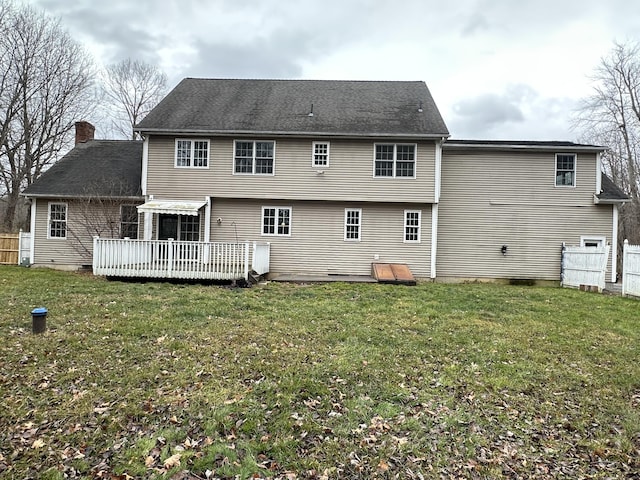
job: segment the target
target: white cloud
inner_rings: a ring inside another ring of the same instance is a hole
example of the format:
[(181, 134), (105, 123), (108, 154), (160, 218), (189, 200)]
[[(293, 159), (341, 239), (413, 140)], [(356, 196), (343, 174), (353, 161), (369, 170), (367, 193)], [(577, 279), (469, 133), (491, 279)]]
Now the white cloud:
[[(516, 2), (500, 0), (462, 0), (446, 3), (433, 0), (401, 0), (391, 1), (345, 0), (164, 0), (160, 6), (156, 0), (112, 0), (98, 7), (93, 0), (31, 0), (35, 4), (60, 17), (73, 36), (85, 44), (101, 63), (110, 63), (129, 56), (161, 65), (173, 84), (187, 76), (417, 80), (426, 81), (451, 131), (457, 136), (536, 139), (570, 138), (568, 105), (589, 94), (591, 87), (589, 76), (601, 58), (611, 49), (613, 40), (625, 41), (640, 32), (640, 20), (635, 3), (627, 0), (539, 0), (535, 2)], [(527, 85), (522, 98), (514, 98), (513, 85)]]

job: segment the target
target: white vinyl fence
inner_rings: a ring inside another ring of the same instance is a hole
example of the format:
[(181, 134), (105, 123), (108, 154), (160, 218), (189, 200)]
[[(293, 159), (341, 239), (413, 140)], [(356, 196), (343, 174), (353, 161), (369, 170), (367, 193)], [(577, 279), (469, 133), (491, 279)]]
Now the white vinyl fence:
[(562, 277), (561, 281), (563, 286), (579, 288), (583, 285), (592, 287), (595, 286), (601, 291), (605, 289), (606, 267), (610, 250), (610, 246), (596, 247), (589, 247), (567, 246), (563, 245), (562, 254), (562, 263), (561, 267)]
[(628, 239), (624, 241), (623, 260), (622, 293), (624, 295), (640, 296), (640, 245), (629, 245)]
[(30, 258), (31, 246), (31, 233), (20, 230), (19, 237), (19, 250), (18, 265), (29, 266), (32, 262)]

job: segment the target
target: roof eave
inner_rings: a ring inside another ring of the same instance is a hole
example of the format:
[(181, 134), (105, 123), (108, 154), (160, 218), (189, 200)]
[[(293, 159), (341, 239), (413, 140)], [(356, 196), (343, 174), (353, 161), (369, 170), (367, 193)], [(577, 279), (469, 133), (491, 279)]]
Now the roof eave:
[(538, 150), (559, 152), (562, 151), (579, 151), (600, 152), (607, 151), (606, 147), (582, 145), (541, 145), (533, 143), (529, 144), (502, 144), (498, 145), (489, 143), (476, 144), (456, 143), (452, 141), (448, 141), (443, 146), (446, 150), (447, 148), (462, 149), (482, 149), (505, 150)]
[(413, 138), (438, 139), (447, 138), (451, 135), (447, 132), (439, 133), (400, 133), (378, 132), (365, 133), (347, 132), (294, 131), (242, 130), (214, 130), (180, 129), (142, 128), (138, 128), (134, 130), (143, 135), (148, 134), (171, 135), (210, 136), (254, 136), (287, 137), (293, 136), (304, 137), (308, 137), (359, 138)]
[(106, 199), (129, 200), (134, 201), (143, 200), (146, 198), (142, 195), (127, 195), (123, 196), (119, 195), (99, 195), (95, 194), (89, 195), (58, 194), (52, 193), (42, 193), (36, 194), (23, 192), (19, 195), (28, 199), (33, 198), (44, 198), (67, 199)]
[(630, 200), (629, 198), (621, 199), (603, 199), (599, 198), (597, 194), (594, 194), (594, 204), (604, 205), (611, 204), (622, 204), (626, 203)]

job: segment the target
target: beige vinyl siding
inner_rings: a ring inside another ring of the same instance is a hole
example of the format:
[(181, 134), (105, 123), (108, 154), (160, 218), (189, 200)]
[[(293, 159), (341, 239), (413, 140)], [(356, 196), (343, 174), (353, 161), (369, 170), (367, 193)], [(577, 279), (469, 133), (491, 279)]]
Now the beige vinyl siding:
[[(317, 138), (299, 139), (275, 139), (275, 150), (274, 175), (247, 175), (233, 174), (234, 138), (210, 138), (209, 169), (175, 168), (175, 138), (151, 136), (149, 142), (147, 193), (158, 198), (199, 199), (208, 195), (229, 198), (279, 198), (297, 200), (313, 200), (391, 202), (415, 202), (430, 203), (434, 202), (435, 178), (435, 142), (417, 142), (416, 178), (373, 178), (374, 155), (374, 141), (330, 139), (330, 152), (329, 167), (312, 167), (313, 141), (322, 140)], [(381, 141), (378, 143), (416, 143), (400, 141)], [(257, 136), (251, 140), (274, 140)]]
[[(581, 235), (601, 235), (610, 243), (612, 232), (612, 205), (595, 206), (593, 196), (596, 184), (596, 155), (577, 152), (577, 176), (575, 188), (555, 188), (555, 153), (505, 152), (448, 149), (443, 153), (442, 170), (442, 193), (439, 209), (439, 220), (437, 262), (437, 277), (488, 278), (511, 278), (560, 280), (561, 244), (579, 245)], [(500, 248), (507, 245), (507, 254), (503, 255)]]
[[(417, 277), (428, 277), (430, 273), (431, 204), (402, 204), (394, 205), (351, 202), (281, 201), (240, 200), (212, 198), (211, 241), (224, 241), (247, 240), (271, 243), (271, 274), (298, 273), (323, 275), (332, 274), (370, 275), (372, 262), (406, 263)], [(291, 207), (291, 236), (262, 236), (262, 206), (281, 207)], [(404, 243), (404, 209), (422, 210), (421, 243)], [(361, 241), (344, 241), (344, 224), (345, 208), (362, 209), (361, 220)], [(218, 217), (223, 221), (217, 225)]]
[[(76, 269), (82, 266), (92, 264), (93, 236), (99, 234), (106, 238), (119, 236), (120, 222), (120, 204), (116, 203), (105, 205), (88, 206), (86, 202), (76, 200), (36, 199), (36, 209), (34, 255), (34, 266), (44, 266), (63, 269)], [(51, 202), (67, 204), (67, 238), (48, 238), (48, 204)], [(123, 204), (132, 205), (132, 201), (127, 201)], [(108, 226), (109, 222), (114, 222), (112, 227)], [(100, 225), (100, 232), (94, 227)]]

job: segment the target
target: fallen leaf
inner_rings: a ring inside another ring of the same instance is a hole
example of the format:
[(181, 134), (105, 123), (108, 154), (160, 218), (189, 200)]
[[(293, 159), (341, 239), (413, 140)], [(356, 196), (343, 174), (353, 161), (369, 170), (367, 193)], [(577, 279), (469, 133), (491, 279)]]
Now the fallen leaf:
[(169, 469), (178, 466), (180, 466), (180, 462), (181, 454), (177, 453), (168, 458), (164, 460), (163, 464), (165, 468)]
[(45, 445), (45, 442), (39, 438), (32, 443), (32, 448), (36, 449), (41, 448)]

